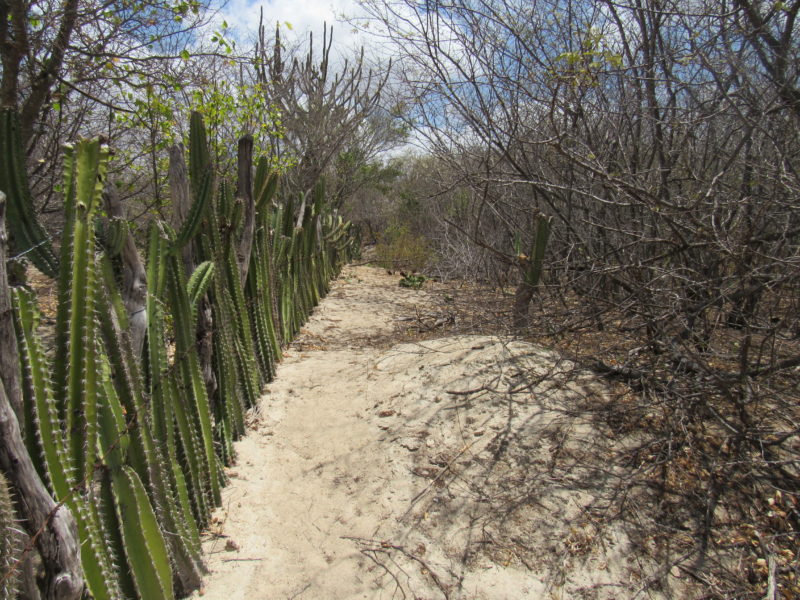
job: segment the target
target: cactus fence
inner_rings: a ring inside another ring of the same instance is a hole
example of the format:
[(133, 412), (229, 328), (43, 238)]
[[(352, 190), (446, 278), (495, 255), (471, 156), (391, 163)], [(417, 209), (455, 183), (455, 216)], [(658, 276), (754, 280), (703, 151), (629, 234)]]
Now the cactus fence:
[[(12, 535), (11, 509), (4, 479), (0, 481), (0, 586), (2, 597), (12, 597), (27, 560), (38, 552), (43, 573), (42, 598), (79, 597), (83, 586), (94, 599), (137, 598), (155, 600), (185, 595), (199, 587), (204, 569), (199, 536), (219, 502), (225, 466), (233, 461), (233, 441), (245, 432), (245, 412), (256, 403), (264, 384), (274, 376), (282, 345), (291, 340), (357, 245), (348, 225), (326, 206), (323, 183), (302, 194), (278, 189), (278, 177), (263, 158), (252, 164), (252, 140), (240, 140), (237, 182), (214, 173), (200, 115), (191, 116), (188, 170), (181, 149), (171, 151), (170, 186), (178, 215), (171, 223), (151, 222), (143, 260), (105, 185), (109, 151), (97, 141), (82, 141), (66, 149), (64, 174), (65, 226), (59, 256), (53, 251), (33, 213), (14, 113), (4, 110), (0, 124), (0, 188), (8, 198), (9, 226), (17, 252), (24, 252), (45, 273), (57, 278), (58, 300), (53, 348), (45, 348), (38, 330), (40, 318), (35, 295), (23, 286), (10, 289), (14, 315), (13, 332), (0, 331), (17, 339), (20, 377), (17, 400), (7, 382), (0, 401), (14, 408), (26, 457), (54, 504), (45, 516), (24, 513), (25, 483), (4, 456), (0, 461), (28, 537)], [(51, 521), (67, 507), (75, 523), (80, 566), (76, 569), (62, 556), (71, 547), (62, 540), (53, 558)], [(8, 446), (14, 435), (3, 430), (0, 446)], [(9, 293), (1, 279), (0, 297)]]

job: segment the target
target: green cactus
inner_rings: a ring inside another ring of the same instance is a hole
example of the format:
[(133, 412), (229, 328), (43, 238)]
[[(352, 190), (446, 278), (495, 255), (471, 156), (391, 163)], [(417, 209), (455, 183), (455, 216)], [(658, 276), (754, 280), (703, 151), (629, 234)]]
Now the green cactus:
[(194, 271), (189, 278), (187, 286), (187, 291), (194, 316), (196, 321), (196, 313), (199, 302), (206, 293), (212, 281), (216, 267), (212, 261), (205, 261), (196, 267)]
[(18, 327), (17, 332), (26, 373), (24, 386), (26, 402), (32, 409), (33, 421), (38, 425), (34, 442), (42, 452), (31, 452), (32, 456), (48, 482), (55, 498), (66, 503), (76, 518), (81, 542), (81, 558), (85, 572), (87, 585), (96, 598), (119, 598), (117, 583), (113, 575), (113, 561), (108, 553), (101, 525), (91, 507), (95, 499), (79, 492), (74, 479), (74, 470), (69, 468), (68, 444), (62, 433), (61, 425), (48, 376), (49, 368), (39, 339), (35, 332), (39, 317), (32, 293), (18, 287), (13, 292)]
[(256, 212), (264, 214), (267, 210), (267, 206), (271, 201), (277, 191), (278, 183), (278, 174), (275, 172), (270, 172), (269, 162), (266, 156), (261, 156), (257, 162), (254, 180), (254, 190), (255, 196)]
[(247, 290), (247, 301), (251, 306), (251, 320), (259, 362), (264, 380), (269, 382), (274, 376), (277, 363), (280, 359), (281, 353), (279, 339), (275, 325), (277, 316), (274, 309), (272, 289), (273, 285), (269, 238), (269, 231), (265, 225), (263, 219), (259, 218), (259, 223), (254, 236), (252, 264), (248, 272)]
[(0, 600), (14, 600), (17, 596), (17, 588), (19, 577), (19, 562), (24, 546), (20, 528), (16, 521), (15, 513), (8, 484), (4, 475), (0, 471)]
[(551, 219), (541, 214), (536, 216), (535, 233), (530, 252), (525, 263), (525, 270), (524, 275), (526, 284), (532, 287), (538, 286), (541, 276), (545, 251), (550, 232), (550, 223)]
[(102, 234), (102, 240), (105, 247), (111, 256), (118, 256), (121, 252), (125, 242), (129, 234), (129, 227), (127, 222), (122, 218), (111, 218), (104, 224)]
[(89, 482), (96, 457), (97, 386), (96, 328), (94, 314), (94, 300), (97, 288), (94, 252), (94, 220), (101, 194), (107, 166), (108, 152), (98, 141), (81, 141), (74, 153), (68, 152), (64, 162), (68, 172), (65, 185), (69, 229), (65, 229), (65, 246), (70, 261), (62, 254), (62, 267), (59, 279), (59, 297), (69, 301), (64, 310), (60, 306), (57, 319), (63, 345), (56, 348), (57, 372), (66, 376), (55, 381), (67, 383), (55, 387), (56, 398), (66, 425), (70, 464), (77, 482)]
[(168, 552), (156, 518), (143, 485), (137, 474), (130, 467), (126, 466), (111, 474), (113, 494), (127, 559), (140, 599), (169, 600), (174, 598), (172, 576)]
[(148, 249), (147, 274), (150, 290), (147, 300), (148, 326), (148, 363), (154, 437), (162, 441), (171, 441), (173, 420), (176, 424), (178, 435), (169, 451), (176, 456), (180, 453), (188, 471), (193, 513), (197, 523), (206, 523), (210, 516), (211, 508), (205, 483), (208, 478), (209, 470), (203, 458), (198, 430), (193, 426), (190, 403), (185, 393), (178, 393), (179, 387), (170, 379), (171, 368), (167, 357), (166, 334), (165, 297), (168, 243), (160, 234), (155, 224), (150, 227)]
[(24, 288), (12, 288), (12, 299), (14, 303), (16, 331), (22, 365), (24, 405), (26, 410), (26, 443), (35, 466), (43, 480), (48, 483), (51, 491), (58, 497), (63, 497), (69, 493), (70, 487), (68, 466), (69, 462), (58, 412), (54, 399), (49, 376), (50, 366), (45, 356), (45, 351), (36, 332), (41, 317), (32, 292)]
[(186, 390), (190, 391), (192, 400), (191, 413), (196, 429), (199, 434), (205, 460), (204, 469), (208, 474), (204, 487), (209, 491), (214, 503), (218, 505), (221, 500), (220, 492), (221, 474), (218, 469), (217, 460), (214, 452), (212, 426), (209, 402), (205, 385), (202, 379), (196, 345), (193, 325), (194, 319), (186, 289), (187, 285), (182, 263), (175, 252), (167, 255), (167, 279), (166, 294), (169, 298), (173, 321), (173, 331), (175, 335), (175, 362)]
[(28, 257), (42, 272), (51, 277), (56, 277), (58, 270), (58, 261), (46, 232), (36, 219), (28, 181), (25, 163), (25, 155), (20, 136), (20, 124), (17, 112), (10, 108), (3, 108), (0, 112), (0, 189), (7, 195), (8, 224), (13, 239), (15, 251)]
[(176, 247), (181, 248), (193, 239), (199, 230), (205, 217), (206, 212), (211, 204), (214, 190), (214, 175), (212, 169), (206, 169), (201, 176), (201, 180), (196, 187), (195, 194), (195, 198), (191, 205), (189, 213), (181, 228), (176, 240)]
[[(147, 485), (148, 493), (166, 539), (175, 568), (175, 577), (178, 589), (188, 592), (200, 586), (203, 566), (200, 551), (199, 532), (185, 490), (185, 483), (177, 461), (173, 426), (165, 427), (164, 440), (155, 440), (153, 422), (164, 423), (150, 413), (143, 395), (143, 384), (138, 365), (125, 332), (114, 323), (125, 314), (116, 286), (108, 285), (100, 296), (99, 319), (110, 362), (110, 377), (105, 380), (106, 389), (113, 380), (113, 388), (107, 391), (106, 397), (124, 407), (130, 439), (127, 461)], [(173, 419), (169, 415), (162, 418), (171, 424)], [(102, 265), (110, 262), (104, 256)], [(160, 405), (172, 406), (170, 401)], [(114, 466), (106, 459), (106, 465)], [(118, 400), (113, 396), (118, 393)]]
[[(108, 222), (104, 244), (108, 253), (98, 253), (96, 218), (109, 153), (96, 142), (86, 141), (68, 149), (65, 159), (65, 226), (60, 258), (54, 358), (50, 364), (37, 335), (38, 313), (33, 295), (22, 288), (13, 292), (16, 331), (21, 349), (26, 416), (25, 435), (37, 468), (57, 499), (66, 503), (76, 517), (81, 545), (81, 558), (90, 595), (98, 600), (132, 597), (162, 599), (197, 588), (202, 570), (199, 527), (208, 523), (213, 505), (219, 504), (224, 475), (218, 463), (233, 461), (233, 440), (244, 433), (244, 411), (256, 403), (262, 381), (273, 378), (282, 343), (291, 339), (328, 288), (330, 280), (354, 249), (349, 227), (326, 211), (322, 182), (301, 201), (301, 215), (295, 218), (293, 202), (275, 203), (278, 179), (263, 158), (255, 169), (256, 225), (247, 282), (241, 282), (234, 242), (242, 224), (241, 203), (233, 199), (230, 186), (222, 180), (217, 191), (201, 117), (195, 113), (191, 117), (190, 158), (193, 207), (177, 235), (166, 225), (152, 223), (148, 234), (146, 315), (147, 335), (145, 356), (134, 356), (127, 333), (127, 315), (117, 286), (111, 259), (129, 234), (123, 223)], [(213, 366), (219, 386), (213, 398), (209, 398), (201, 373), (196, 338), (198, 303), (209, 297), (214, 317)], [(193, 242), (206, 259), (186, 278), (180, 248)], [(168, 353), (169, 341), (174, 340), (174, 353)]]
[(195, 200), (203, 195), (201, 191), (205, 184), (207, 175), (212, 172), (210, 154), (209, 150), (206, 131), (202, 116), (199, 112), (193, 111), (190, 116), (189, 159), (189, 171), (192, 190)]

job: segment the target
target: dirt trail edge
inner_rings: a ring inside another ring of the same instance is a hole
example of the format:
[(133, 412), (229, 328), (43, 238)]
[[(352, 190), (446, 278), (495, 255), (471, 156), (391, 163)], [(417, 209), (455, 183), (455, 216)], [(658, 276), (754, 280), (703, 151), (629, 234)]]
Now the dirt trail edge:
[[(210, 571), (200, 595), (206, 600), (397, 598), (416, 599), (633, 598), (657, 567), (638, 557), (622, 528), (604, 525), (587, 507), (598, 498), (596, 477), (583, 467), (581, 456), (600, 456), (609, 449), (604, 432), (562, 407), (605, 392), (601, 386), (552, 353), (531, 345), (493, 337), (463, 336), (392, 346), (394, 328), (433, 300), (426, 291), (399, 289), (396, 277), (368, 267), (347, 267), (287, 353), (251, 421), (251, 432), (236, 445), (237, 465), (227, 471), (231, 479), (204, 545)], [(663, 597), (649, 589), (643, 597)]]

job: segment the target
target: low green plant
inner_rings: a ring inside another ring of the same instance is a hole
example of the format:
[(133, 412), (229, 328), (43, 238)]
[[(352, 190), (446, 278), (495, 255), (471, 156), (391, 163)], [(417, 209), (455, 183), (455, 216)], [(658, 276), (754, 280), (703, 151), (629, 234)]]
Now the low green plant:
[(408, 274), (403, 276), (399, 283), (400, 287), (416, 289), (420, 289), (426, 280), (425, 276), (420, 274)]

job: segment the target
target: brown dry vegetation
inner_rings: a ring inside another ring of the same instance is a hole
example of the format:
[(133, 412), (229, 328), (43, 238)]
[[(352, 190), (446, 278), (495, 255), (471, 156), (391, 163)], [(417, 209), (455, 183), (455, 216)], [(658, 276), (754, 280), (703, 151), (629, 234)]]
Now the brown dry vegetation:
[[(607, 379), (608, 395), (586, 397), (586, 402), (562, 407), (567, 413), (590, 415), (596, 427), (614, 439), (636, 440), (596, 454), (592, 450), (560, 457), (556, 468), (578, 464), (608, 485), (586, 513), (592, 523), (627, 522), (638, 552), (662, 563), (664, 569), (645, 584), (658, 586), (658, 578), (669, 573), (693, 580), (698, 586), (690, 597), (727, 598), (794, 598), (800, 595), (800, 498), (797, 487), (798, 452), (797, 425), (800, 421), (799, 368), (784, 372), (761, 391), (761, 400), (747, 406), (748, 418), (762, 435), (757, 446), (752, 439), (736, 442), (726, 423), (736, 423), (738, 407), (721, 393), (707, 388), (702, 398), (692, 397), (697, 392), (687, 380), (737, 375), (740, 346), (748, 343), (775, 364), (800, 355), (800, 339), (775, 339), (768, 336), (747, 336), (740, 329), (715, 327), (702, 357), (714, 373), (682, 372), (667, 361), (657, 361), (642, 351), (647, 345), (642, 326), (619, 309), (607, 308), (599, 321), (597, 306), (574, 295), (565, 299), (542, 288), (531, 310), (530, 325), (519, 337), (551, 349), (583, 368)], [(471, 283), (429, 281), (424, 288), (439, 303), (396, 325), (398, 339), (409, 341), (458, 334), (513, 332), (513, 290)], [(688, 394), (675, 405), (682, 385)]]

